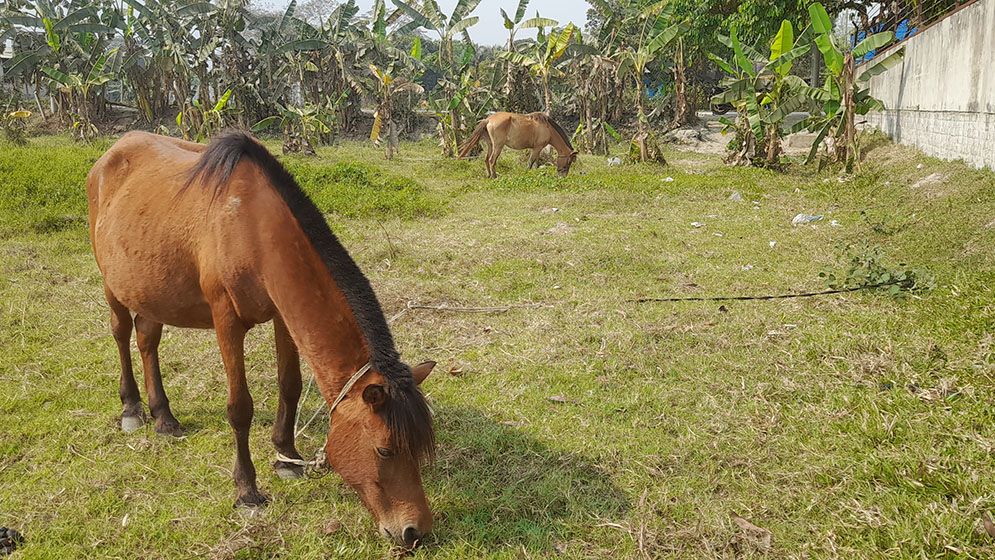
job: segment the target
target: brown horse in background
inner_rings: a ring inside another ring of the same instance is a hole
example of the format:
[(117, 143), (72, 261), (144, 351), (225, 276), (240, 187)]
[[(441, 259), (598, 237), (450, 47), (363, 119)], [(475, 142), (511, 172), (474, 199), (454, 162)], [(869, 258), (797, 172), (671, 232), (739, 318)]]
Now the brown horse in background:
[(281, 476), (302, 476), (304, 462), (295, 445), (294, 422), (302, 387), (299, 356), (313, 368), (318, 388), (331, 407), (325, 452), (329, 463), (355, 491), (377, 520), (382, 535), (410, 547), (431, 529), (432, 517), (420, 479), (420, 463), (435, 452), (431, 414), (418, 385), (435, 365), (430, 361), (411, 369), (401, 361), (379, 303), (366, 277), (330, 230), (326, 220), (280, 163), (261, 145), (245, 134), (229, 132), (205, 146), (135, 131), (124, 136), (96, 162), (87, 179), (90, 236), (111, 312), (111, 324), (121, 360), (120, 396), (123, 406), (121, 429), (130, 431), (142, 426), (144, 412), (132, 370), (130, 339), (134, 327), (142, 360), (149, 407), (158, 433), (177, 435), (182, 432), (163, 389), (157, 350), (164, 324), (215, 330), (228, 379), (227, 414), (235, 435), (237, 505), (258, 506), (267, 502), (256, 486), (256, 473), (249, 453), (249, 430), (254, 410), (246, 379), (244, 339), (251, 326), (272, 320), (275, 326), (279, 403), (271, 437), (279, 458), (274, 465)]
[(516, 150), (531, 149), (529, 160), (529, 169), (536, 167), (541, 151), (547, 146), (552, 145), (557, 151), (556, 166), (559, 175), (563, 177), (567, 175), (572, 164), (576, 161), (578, 152), (574, 150), (567, 134), (554, 120), (544, 113), (539, 112), (526, 115), (506, 112), (497, 112), (480, 121), (471, 136), (460, 149), (459, 157), (463, 158), (486, 137), (488, 147), (485, 159), (485, 165), (489, 178), (496, 178), (496, 164), (505, 146)]

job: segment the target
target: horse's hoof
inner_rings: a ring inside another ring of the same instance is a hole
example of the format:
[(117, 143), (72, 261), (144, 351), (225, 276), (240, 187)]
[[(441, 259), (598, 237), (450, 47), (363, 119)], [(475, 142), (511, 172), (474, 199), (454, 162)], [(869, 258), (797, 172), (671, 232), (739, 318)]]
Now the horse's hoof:
[(125, 433), (131, 433), (140, 429), (144, 424), (143, 417), (135, 415), (137, 416), (122, 416), (121, 421), (121, 430)]
[(268, 502), (268, 498), (263, 494), (259, 492), (239, 496), (234, 505), (235, 509), (240, 509), (255, 510), (264, 507)]
[(175, 437), (179, 437), (183, 436), (183, 431), (179, 423), (163, 423), (161, 424), (157, 424), (155, 430), (157, 434)]
[(302, 478), (304, 475), (304, 467), (300, 465), (297, 465), (280, 461), (276, 461), (274, 464), (274, 469), (277, 476), (283, 480), (293, 480)]

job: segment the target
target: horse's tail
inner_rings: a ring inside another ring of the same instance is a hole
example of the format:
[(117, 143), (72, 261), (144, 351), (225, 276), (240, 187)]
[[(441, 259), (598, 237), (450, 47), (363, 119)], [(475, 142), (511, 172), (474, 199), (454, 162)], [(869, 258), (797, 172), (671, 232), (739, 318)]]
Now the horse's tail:
[(471, 150), (477, 146), (487, 131), (487, 125), (488, 119), (486, 118), (479, 122), (473, 133), (470, 137), (460, 148), (458, 156), (459, 159), (465, 158), (469, 154)]

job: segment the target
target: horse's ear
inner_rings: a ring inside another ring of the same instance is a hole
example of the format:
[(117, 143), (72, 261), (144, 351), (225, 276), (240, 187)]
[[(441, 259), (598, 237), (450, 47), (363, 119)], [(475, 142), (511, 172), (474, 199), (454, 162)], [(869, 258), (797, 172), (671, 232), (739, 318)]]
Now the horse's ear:
[(416, 383), (420, 385), (429, 375), (436, 365), (436, 362), (432, 361), (425, 361), (411, 368), (413, 377)]
[(372, 384), (366, 387), (363, 391), (363, 400), (375, 410), (379, 410), (384, 404), (388, 398), (385, 390), (382, 385)]

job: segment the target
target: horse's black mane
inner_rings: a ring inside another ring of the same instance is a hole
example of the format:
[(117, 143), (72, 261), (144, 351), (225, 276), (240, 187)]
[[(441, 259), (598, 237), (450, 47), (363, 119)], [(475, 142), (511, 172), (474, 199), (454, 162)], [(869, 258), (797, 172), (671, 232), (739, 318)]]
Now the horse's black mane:
[(435, 444), (430, 411), (412, 376), (410, 368), (401, 361), (385, 316), (369, 281), (333, 233), (320, 211), (299, 186), (294, 178), (269, 151), (245, 132), (231, 131), (214, 138), (189, 173), (187, 187), (199, 180), (207, 188), (213, 188), (216, 194), (224, 189), (236, 168), (243, 158), (253, 163), (265, 173), (270, 183), (285, 202), (349, 304), (367, 345), (373, 369), (382, 374), (386, 381), (389, 398), (382, 412), (399, 451), (408, 452), (417, 457), (432, 456)]
[(541, 112), (533, 113), (534, 117), (548, 124), (557, 132), (572, 152), (574, 149), (569, 136), (563, 128), (553, 119), (548, 115)]

